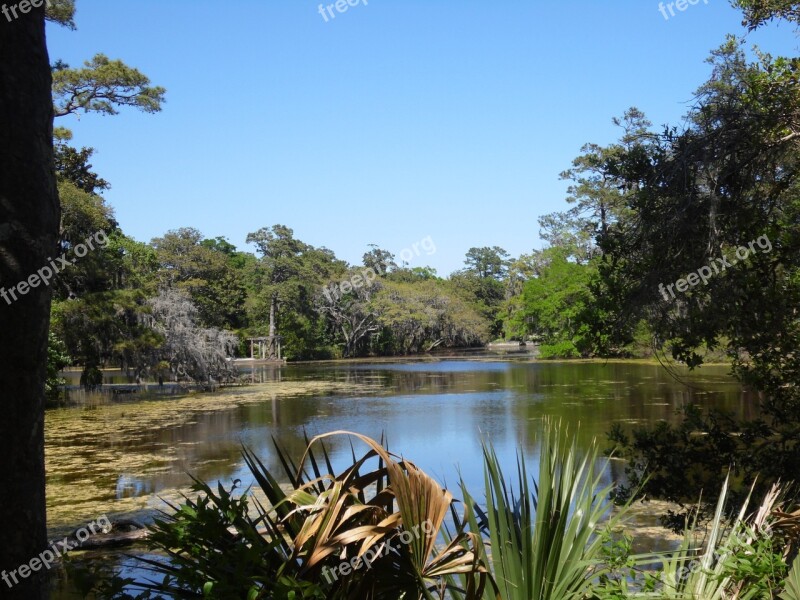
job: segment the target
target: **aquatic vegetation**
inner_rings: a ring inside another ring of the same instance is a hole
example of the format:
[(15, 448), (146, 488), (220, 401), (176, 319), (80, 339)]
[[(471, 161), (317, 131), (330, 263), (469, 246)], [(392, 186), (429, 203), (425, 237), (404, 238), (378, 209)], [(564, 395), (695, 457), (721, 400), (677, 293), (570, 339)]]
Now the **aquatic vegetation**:
[[(132, 512), (147, 509), (152, 510), (165, 506), (151, 493), (138, 493), (129, 497), (119, 488), (121, 478), (126, 474), (135, 474), (140, 477), (160, 473), (165, 475), (182, 470), (186, 446), (172, 443), (170, 433), (180, 427), (190, 426), (202, 416), (238, 407), (262, 404), (267, 398), (280, 399), (337, 393), (363, 393), (373, 386), (334, 381), (288, 381), (226, 389), (218, 393), (189, 395), (185, 397), (110, 404), (93, 407), (60, 409), (47, 412), (45, 422), (48, 519), (52, 530), (94, 518), (99, 514)], [(168, 484), (157, 490), (159, 496), (176, 501), (189, 482), (186, 476), (166, 478)]]

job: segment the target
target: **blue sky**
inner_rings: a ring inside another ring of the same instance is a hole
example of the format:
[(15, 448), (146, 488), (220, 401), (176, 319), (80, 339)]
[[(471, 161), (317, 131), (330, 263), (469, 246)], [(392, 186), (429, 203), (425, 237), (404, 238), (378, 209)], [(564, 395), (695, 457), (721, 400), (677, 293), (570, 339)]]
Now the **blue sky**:
[[(163, 112), (152, 116), (126, 109), (116, 117), (81, 116), (58, 119), (57, 124), (73, 129), (75, 144), (95, 147), (94, 168), (114, 186), (105, 194), (125, 232), (144, 242), (180, 226), (195, 226), (208, 237), (225, 236), (242, 249), (248, 232), (278, 223), (288, 225), (303, 242), (333, 249), (339, 257), (357, 264), (371, 242), (396, 253), (431, 235), (437, 253), (413, 260), (411, 266), (429, 265), (445, 275), (461, 267), (469, 246), (502, 246), (515, 256), (541, 246), (537, 216), (563, 209), (566, 184), (558, 179), (585, 142), (611, 143), (618, 135), (610, 120), (632, 105), (642, 109), (655, 124), (679, 123), (693, 92), (710, 74), (704, 60), (728, 33), (742, 33), (741, 15), (724, 0), (703, 0), (666, 20), (653, 0), (493, 0), (367, 0), (325, 21), (318, 11), (319, 0), (78, 0), (77, 32), (48, 25), (50, 54), (75, 67), (99, 51), (137, 67), (169, 91)], [(794, 32), (786, 24), (749, 35), (749, 40), (777, 55), (797, 52)]]

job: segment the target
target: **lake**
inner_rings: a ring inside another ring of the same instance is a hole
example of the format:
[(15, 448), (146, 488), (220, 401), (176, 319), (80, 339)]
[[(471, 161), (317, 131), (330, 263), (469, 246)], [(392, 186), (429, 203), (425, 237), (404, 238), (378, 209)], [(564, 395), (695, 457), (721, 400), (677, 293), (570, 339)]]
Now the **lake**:
[[(529, 470), (535, 478), (541, 428), (544, 417), (559, 419), (575, 432), (579, 447), (586, 450), (594, 437), (605, 448), (606, 433), (615, 422), (631, 427), (662, 421), (680, 422), (679, 409), (692, 403), (752, 418), (757, 401), (729, 376), (727, 366), (707, 366), (694, 373), (644, 361), (537, 361), (530, 355), (479, 354), (420, 359), (241, 366), (250, 384), (205, 394), (142, 400), (112, 400), (110, 394), (77, 393), (81, 406), (46, 412), (46, 447), (49, 527), (52, 539), (105, 515), (147, 519), (164, 506), (163, 498), (176, 503), (191, 484), (190, 475), (229, 486), (236, 479), (252, 483), (241, 457), (242, 444), (254, 450), (274, 473), (282, 473), (273, 448), (273, 438), (298, 461), (305, 450), (305, 437), (337, 430), (357, 432), (378, 439), (385, 434), (390, 450), (411, 460), (454, 492), (460, 475), (478, 500), (483, 497), (481, 439), (491, 442), (510, 476), (519, 450), (529, 459)], [(656, 522), (664, 507), (655, 503), (636, 510), (631, 525), (636, 531), (635, 550), (663, 550), (676, 544)], [(86, 553), (79, 561), (96, 562), (138, 579), (147, 575), (125, 551)], [(337, 469), (350, 464), (350, 439), (338, 437), (325, 441)], [(624, 463), (612, 459), (604, 473), (606, 484), (624, 478)], [(58, 589), (51, 596), (58, 600), (77, 598), (55, 572)], [(357, 455), (366, 449), (353, 440)], [(118, 374), (113, 381), (125, 384), (125, 378)]]
[[(692, 374), (682, 367), (671, 373), (658, 364), (633, 361), (540, 362), (526, 355), (505, 357), (485, 354), (479, 356), (376, 362), (337, 362), (279, 366), (269, 365), (242, 367), (254, 384), (177, 398), (131, 401), (88, 400), (79, 407), (48, 411), (46, 418), (49, 525), (54, 535), (108, 513), (147, 516), (164, 505), (159, 498), (174, 500), (190, 485), (190, 475), (228, 485), (235, 479), (251, 482), (240, 455), (242, 444), (256, 451), (267, 466), (281, 473), (272, 444), (273, 437), (298, 460), (305, 449), (304, 437), (336, 430), (348, 430), (377, 438), (385, 434), (391, 451), (408, 458), (451, 489), (461, 475), (477, 496), (482, 494), (481, 439), (490, 440), (507, 469), (513, 469), (518, 448), (532, 461), (537, 459), (539, 432), (545, 415), (564, 421), (577, 435), (579, 446), (586, 449), (594, 437), (605, 447), (605, 435), (614, 422), (633, 427), (662, 420), (679, 422), (678, 409), (692, 403), (724, 410), (739, 416), (753, 416), (756, 402), (729, 374), (726, 366), (707, 366)], [(326, 441), (337, 466), (345, 466), (350, 456), (350, 441), (342, 437)], [(623, 463), (612, 460), (606, 480), (623, 477)]]

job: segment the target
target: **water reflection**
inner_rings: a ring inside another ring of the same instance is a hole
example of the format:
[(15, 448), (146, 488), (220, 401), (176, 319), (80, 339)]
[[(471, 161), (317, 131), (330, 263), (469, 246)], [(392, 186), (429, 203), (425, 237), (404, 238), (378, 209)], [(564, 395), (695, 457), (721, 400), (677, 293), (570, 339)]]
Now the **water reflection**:
[[(587, 448), (593, 437), (602, 441), (613, 422), (636, 424), (660, 420), (678, 422), (677, 409), (692, 403), (724, 410), (739, 416), (753, 416), (756, 403), (721, 367), (707, 367), (688, 377), (691, 388), (677, 381), (658, 365), (626, 362), (533, 362), (525, 358), (469, 360), (455, 358), (407, 362), (248, 366), (242, 370), (255, 385), (182, 399), (129, 401), (95, 399), (90, 405), (49, 412), (47, 418), (49, 507), (52, 527), (71, 525), (101, 514), (157, 507), (157, 495), (169, 495), (190, 485), (189, 473), (206, 480), (229, 482), (238, 478), (249, 481), (240, 456), (242, 443), (256, 450), (270, 469), (281, 470), (272, 445), (273, 438), (297, 460), (305, 448), (305, 437), (336, 430), (348, 430), (379, 438), (384, 433), (392, 450), (408, 458), (449, 486), (455, 485), (459, 472), (476, 491), (482, 486), (480, 438), (492, 441), (502, 461), (512, 469), (519, 446), (533, 463), (537, 459), (539, 434), (543, 416), (559, 417), (577, 432), (580, 448)], [(335, 463), (342, 468), (351, 458), (350, 440), (335, 438), (327, 442)], [(622, 465), (612, 462), (607, 479), (622, 477)]]

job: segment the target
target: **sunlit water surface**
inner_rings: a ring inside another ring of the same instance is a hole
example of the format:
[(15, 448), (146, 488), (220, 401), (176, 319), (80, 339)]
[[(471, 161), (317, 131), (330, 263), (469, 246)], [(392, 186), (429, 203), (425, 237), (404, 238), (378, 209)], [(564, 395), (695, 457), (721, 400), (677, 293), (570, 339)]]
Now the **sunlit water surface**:
[[(681, 368), (672, 374), (656, 363), (628, 362), (542, 362), (527, 356), (474, 356), (422, 360), (243, 367), (253, 384), (208, 394), (134, 401), (109, 400), (107, 396), (83, 397), (81, 407), (49, 411), (46, 419), (49, 523), (53, 536), (103, 515), (132, 515), (145, 520), (164, 504), (160, 498), (175, 500), (191, 483), (189, 475), (227, 485), (238, 478), (247, 485), (252, 480), (241, 459), (242, 444), (254, 450), (275, 473), (282, 472), (273, 447), (273, 438), (298, 461), (305, 448), (304, 437), (339, 430), (357, 432), (378, 439), (385, 434), (391, 451), (406, 457), (453, 490), (461, 476), (477, 498), (482, 496), (481, 438), (492, 442), (503, 464), (513, 470), (518, 450), (524, 453), (534, 477), (543, 417), (559, 419), (576, 433), (579, 446), (586, 450), (594, 437), (605, 447), (607, 433), (614, 422), (633, 427), (662, 420), (678, 422), (680, 408), (692, 403), (745, 416), (751, 415), (756, 401), (729, 377), (727, 366), (709, 366), (691, 374)], [(346, 466), (351, 457), (350, 439), (338, 437), (326, 441), (336, 469)], [(613, 460), (605, 471), (608, 483), (623, 476), (623, 464)], [(353, 439), (357, 453), (366, 449)]]

